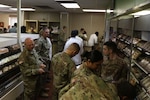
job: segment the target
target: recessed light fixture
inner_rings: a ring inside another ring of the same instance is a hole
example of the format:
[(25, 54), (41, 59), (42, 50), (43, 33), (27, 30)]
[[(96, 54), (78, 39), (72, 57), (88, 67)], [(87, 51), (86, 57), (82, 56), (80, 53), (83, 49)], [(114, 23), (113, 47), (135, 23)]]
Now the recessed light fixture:
[(71, 1), (75, 1), (73, 0), (54, 0), (57, 2), (64, 2)]
[(104, 10), (92, 9), (83, 9), (83, 12), (113, 12), (113, 10)]
[(59, 3), (66, 8), (80, 8), (80, 6), (76, 3)]
[[(22, 11), (35, 11), (35, 9), (31, 8), (21, 8)], [(17, 11), (17, 8), (10, 8), (10, 10), (14, 10)]]
[(73, 0), (54, 0), (59, 3), (60, 3), (60, 5), (64, 6), (66, 8), (80, 8), (80, 7), (77, 2), (76, 2)]
[(0, 4), (0, 8), (10, 8), (11, 6)]

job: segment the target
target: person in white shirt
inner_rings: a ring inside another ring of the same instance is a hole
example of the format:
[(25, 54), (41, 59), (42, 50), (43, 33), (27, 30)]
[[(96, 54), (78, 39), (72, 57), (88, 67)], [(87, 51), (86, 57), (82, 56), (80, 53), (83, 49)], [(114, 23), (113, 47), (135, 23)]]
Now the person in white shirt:
[(81, 40), (81, 38), (77, 36), (78, 34), (78, 30), (74, 30), (71, 32), (71, 36), (67, 41), (64, 47), (64, 49), (65, 51), (67, 47), (68, 48), (69, 45), (73, 43), (75, 43), (79, 44), (80, 48), (80, 50), (78, 54), (73, 57), (72, 58), (73, 61), (75, 62), (76, 66), (80, 65), (82, 61), (81, 56), (81, 55), (83, 52), (83, 40)]
[(77, 35), (74, 37), (79, 40), (83, 43), (84, 43), (82, 38)]
[(95, 44), (98, 44), (98, 36), (99, 32), (95, 32), (93, 35), (92, 33), (88, 41), (88, 46), (92, 47), (92, 51), (94, 48)]
[(84, 44), (84, 46), (87, 46), (88, 42), (87, 39), (88, 41), (87, 32), (85, 30), (83, 34), (84, 38), (84, 42), (83, 40)]

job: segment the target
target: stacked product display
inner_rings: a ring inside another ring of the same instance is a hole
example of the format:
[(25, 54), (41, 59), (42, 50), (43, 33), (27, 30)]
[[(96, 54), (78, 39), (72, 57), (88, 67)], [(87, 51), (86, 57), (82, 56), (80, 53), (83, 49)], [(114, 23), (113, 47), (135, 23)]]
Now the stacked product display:
[(8, 46), (6, 47), (0, 48), (0, 96), (1, 96), (11, 88), (15, 85), (18, 84), (18, 81), (22, 81), (17, 78), (21, 75), (20, 74), (19, 65), (17, 61), (18, 58), (21, 52), (19, 45), (15, 44), (15, 45)]
[[(17, 60), (20, 55), (23, 48), (25, 39), (29, 37), (33, 39), (36, 43), (36, 41), (39, 37), (39, 34), (28, 34), (22, 33), (20, 36), (21, 43), (19, 43), (17, 42), (18, 38), (17, 37), (17, 33), (6, 33), (4, 34), (0, 34), (0, 100), (16, 100), (16, 98), (18, 98), (23, 92), (23, 82), (21, 78), (21, 74), (19, 66), (20, 64)], [(17, 99), (17, 100), (21, 100), (19, 99)], [(20, 46), (21, 45), (23, 46)]]
[[(137, 98), (137, 99), (142, 100), (149, 100), (150, 94), (150, 51), (149, 46), (150, 48), (150, 42), (142, 40), (137, 38), (133, 38), (133, 44), (131, 41), (131, 37), (129, 38), (130, 37), (124, 34), (121, 34), (117, 36), (117, 41), (116, 41), (118, 45), (118, 47), (122, 52), (123, 50), (123, 52), (126, 57), (130, 57), (131, 54), (132, 63), (131, 64), (131, 70), (130, 75), (131, 73), (130, 81), (134, 82), (132, 83), (137, 83), (137, 84), (139, 88), (139, 92)], [(131, 42), (133, 47), (131, 49)]]
[(130, 57), (131, 51), (131, 40), (130, 42), (131, 39), (132, 38), (123, 34), (120, 34), (119, 36), (118, 34), (117, 41), (116, 40), (118, 47), (120, 50), (121, 51), (125, 54), (123, 55), (126, 55), (126, 57)]

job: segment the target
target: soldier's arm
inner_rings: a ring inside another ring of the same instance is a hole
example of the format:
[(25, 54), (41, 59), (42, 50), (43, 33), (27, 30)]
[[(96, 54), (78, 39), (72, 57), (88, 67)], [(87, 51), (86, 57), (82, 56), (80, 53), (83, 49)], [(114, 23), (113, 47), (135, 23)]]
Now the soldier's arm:
[(37, 44), (37, 49), (36, 50), (38, 54), (41, 52), (43, 43), (40, 41), (38, 41)]
[(123, 81), (126, 81), (127, 79), (129, 69), (128, 68), (126, 63), (124, 61), (122, 65), (121, 73), (120, 76), (121, 74), (120, 78), (117, 83), (119, 83)]
[(42, 63), (43, 65), (44, 61), (40, 55), (39, 55), (35, 49), (34, 50), (34, 54), (37, 60), (38, 65), (41, 66)]
[(38, 60), (37, 59), (38, 63), (39, 66), (45, 62), (43, 58), (39, 55), (38, 54), (36, 55)]
[[(36, 67), (38, 66), (33, 65), (29, 65), (26, 63), (22, 63), (20, 66), (20, 71), (21, 71), (23, 75), (28, 76), (36, 75), (40, 74), (40, 68)], [(33, 66), (34, 66), (34, 67), (33, 68)]]
[(128, 65), (124, 62), (122, 70), (122, 77), (125, 79), (127, 79), (128, 73), (129, 72)]
[(19, 57), (18, 61), (20, 64), (20, 70), (22, 74), (26, 76), (30, 76), (39, 74), (39, 67), (35, 65), (29, 65), (27, 60), (24, 58), (26, 58), (24, 54), (23, 54)]

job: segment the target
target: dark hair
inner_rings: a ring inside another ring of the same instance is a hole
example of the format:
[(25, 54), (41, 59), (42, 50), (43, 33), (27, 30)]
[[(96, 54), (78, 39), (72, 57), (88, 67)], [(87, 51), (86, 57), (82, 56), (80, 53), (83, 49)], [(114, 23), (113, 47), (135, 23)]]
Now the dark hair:
[(4, 30), (4, 33), (7, 33), (7, 28), (2, 29)]
[(42, 27), (43, 32), (44, 31), (48, 29), (50, 29), (46, 26), (44, 27)]
[(126, 81), (122, 82), (117, 85), (118, 94), (120, 98), (124, 96), (128, 97), (127, 98), (127, 100), (134, 100), (134, 98), (135, 98), (137, 93), (136, 90), (136, 86), (134, 86), (128, 82)]
[(73, 30), (71, 33), (71, 37), (74, 37), (78, 35), (78, 30)]
[(63, 26), (63, 29), (67, 28), (65, 27), (67, 26)]
[(21, 26), (21, 33), (26, 33), (26, 27), (25, 26)]
[(17, 23), (14, 23), (14, 26), (17, 27)]
[(85, 28), (81, 28), (80, 31), (83, 31), (84, 29)]
[(85, 32), (84, 30), (83, 34), (87, 34), (86, 30)]
[(110, 50), (111, 48), (112, 52), (117, 53), (118, 50), (117, 45), (116, 43), (111, 41), (108, 41), (103, 44), (106, 45)]
[(97, 50), (93, 50), (89, 52), (87, 51), (85, 51), (82, 56), (86, 58), (87, 61), (89, 59), (93, 64), (93, 62), (97, 62), (101, 60), (103, 60), (103, 56), (101, 52)]
[(100, 35), (99, 34), (99, 32), (95, 32), (96, 36)]

